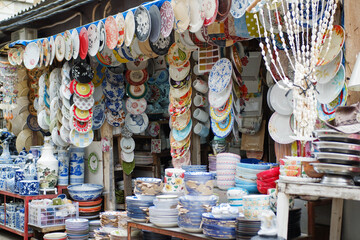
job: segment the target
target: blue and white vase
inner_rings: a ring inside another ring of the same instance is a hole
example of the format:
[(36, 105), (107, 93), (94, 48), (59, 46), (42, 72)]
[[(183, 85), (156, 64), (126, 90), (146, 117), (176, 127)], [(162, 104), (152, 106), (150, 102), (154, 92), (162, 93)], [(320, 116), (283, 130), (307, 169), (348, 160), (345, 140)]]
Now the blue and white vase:
[(84, 183), (84, 163), (85, 159), (84, 157), (85, 153), (85, 149), (83, 148), (71, 148), (70, 153), (70, 184), (80, 184)]
[(25, 179), (24, 170), (20, 169), (19, 169), (15, 171), (15, 193), (19, 193), (19, 182)]
[(26, 161), (24, 169), (24, 180), (37, 180), (37, 173), (36, 164), (34, 158), (32, 154), (28, 154), (26, 158)]
[(69, 158), (68, 151), (64, 150), (59, 150), (57, 155), (59, 163), (59, 172), (58, 185), (65, 186), (69, 184)]
[(29, 152), (29, 154), (30, 152), (33, 156), (36, 163), (39, 158), (40, 158), (42, 149), (44, 147), (40, 146), (31, 146)]
[(38, 159), (36, 168), (37, 170), (37, 175), (38, 179), (40, 182), (40, 188), (43, 189), (54, 189), (57, 185), (59, 164), (53, 153), (53, 148), (51, 144), (50, 143), (50, 137), (45, 137), (45, 142), (41, 155), (42, 156)]
[(25, 196), (30, 196), (39, 195), (39, 192), (40, 184), (38, 180), (23, 180), (19, 182), (19, 194)]

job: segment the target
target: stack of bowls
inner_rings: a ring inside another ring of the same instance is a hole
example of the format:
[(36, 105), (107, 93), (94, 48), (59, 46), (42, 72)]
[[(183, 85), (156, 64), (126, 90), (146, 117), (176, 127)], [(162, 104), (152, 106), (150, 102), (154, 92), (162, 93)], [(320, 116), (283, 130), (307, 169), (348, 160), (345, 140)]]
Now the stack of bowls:
[(67, 240), (67, 233), (59, 232), (55, 232), (51, 233), (48, 233), (43, 236), (43, 239), (46, 240)]
[(209, 207), (215, 206), (218, 200), (218, 197), (214, 195), (208, 196), (195, 196), (187, 195), (179, 198), (179, 206), (178, 225), (184, 230), (188, 232), (202, 232), (201, 225), (202, 218), (202, 214), (210, 211)]
[(92, 201), (85, 201), (81, 202), (81, 201), (78, 202), (79, 206), (79, 216), (80, 218), (93, 219), (98, 218), (102, 207), (102, 198), (97, 199)]
[(229, 188), (227, 191), (227, 195), (228, 203), (233, 207), (237, 207), (239, 211), (239, 212), (243, 212), (243, 196), (245, 196), (249, 194), (247, 190), (242, 188), (235, 187), (233, 188)]
[(147, 216), (147, 209), (151, 206), (153, 206), (153, 201), (155, 197), (151, 199), (142, 200), (135, 196), (128, 196), (126, 197), (127, 211), (127, 216), (133, 220), (133, 221), (142, 222), (146, 222)]
[(210, 237), (218, 239), (235, 239), (236, 237), (236, 229), (235, 231), (236, 223), (236, 217), (227, 218), (221, 217), (216, 217), (211, 213), (203, 213), (202, 216), (202, 222), (203, 234), (207, 236), (208, 237)]
[(217, 186), (218, 188), (227, 190), (229, 188), (234, 187), (235, 183), (235, 179), (236, 167), (237, 163), (239, 163), (241, 159), (239, 155), (231, 153), (219, 153), (217, 156), (216, 172), (217, 176)]
[(245, 219), (250, 220), (259, 220), (259, 216), (260, 217), (262, 212), (266, 210), (270, 210), (270, 196), (268, 195), (259, 195), (261, 194), (255, 195), (256, 194), (252, 195), (248, 195), (243, 197), (243, 206)]
[(243, 179), (243, 178), (236, 177), (235, 180), (235, 186), (247, 190), (250, 194), (254, 194), (258, 193), (258, 191), (256, 181), (247, 179)]
[(207, 170), (207, 166), (205, 165), (185, 165), (181, 167), (183, 168), (181, 169), (183, 169), (187, 172), (206, 172)]
[(200, 195), (204, 196), (208, 196), (213, 194), (214, 183), (214, 176), (212, 173), (206, 172), (185, 172), (185, 178), (184, 176), (185, 186), (185, 193), (188, 195), (200, 196)]
[(275, 167), (257, 174), (257, 188), (260, 193), (265, 194), (267, 193), (269, 189), (274, 188), (276, 187), (276, 183), (275, 181), (279, 179), (279, 167)]
[(86, 219), (68, 219), (65, 221), (65, 225), (67, 234), (69, 240), (74, 239), (83, 240), (87, 240), (89, 237), (89, 221)]
[(178, 200), (178, 196), (176, 195), (161, 195), (156, 197), (157, 198), (153, 200), (153, 202), (155, 206), (150, 207), (149, 210), (150, 222), (159, 227), (174, 227), (178, 226), (177, 218), (178, 214), (178, 210), (176, 209)]
[(256, 236), (261, 226), (261, 221), (255, 220), (248, 220), (242, 217), (240, 217), (236, 219), (236, 239), (239, 240), (245, 240), (249, 239), (254, 236)]
[(161, 179), (157, 178), (154, 178), (143, 177), (139, 178), (136, 178), (134, 192), (136, 196), (140, 199), (144, 200), (149, 199), (153, 199), (155, 195), (157, 195), (161, 192), (163, 188), (163, 184)]

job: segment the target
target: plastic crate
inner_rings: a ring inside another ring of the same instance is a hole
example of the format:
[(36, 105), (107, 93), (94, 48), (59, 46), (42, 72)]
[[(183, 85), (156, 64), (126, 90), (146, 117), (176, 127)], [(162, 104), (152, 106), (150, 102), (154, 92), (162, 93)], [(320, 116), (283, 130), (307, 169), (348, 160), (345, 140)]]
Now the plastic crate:
[(79, 214), (79, 207), (77, 202), (68, 204), (60, 205), (43, 205), (35, 204), (31, 202), (29, 205), (29, 224), (39, 227), (57, 226), (61, 225), (65, 225), (65, 220), (72, 218), (78, 218)]

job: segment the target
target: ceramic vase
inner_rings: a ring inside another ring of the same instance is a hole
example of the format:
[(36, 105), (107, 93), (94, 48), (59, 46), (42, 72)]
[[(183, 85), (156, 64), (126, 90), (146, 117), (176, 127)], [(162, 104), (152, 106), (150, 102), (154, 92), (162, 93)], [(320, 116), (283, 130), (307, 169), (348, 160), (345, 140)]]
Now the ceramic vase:
[(32, 154), (28, 154), (26, 158), (26, 160), (24, 170), (24, 180), (37, 180), (37, 171), (35, 161)]
[(15, 193), (19, 193), (19, 182), (25, 179), (24, 172), (24, 170), (20, 169), (18, 170), (16, 170), (15, 173)]
[(85, 149), (83, 148), (71, 148), (70, 153), (70, 184), (80, 184), (84, 183), (84, 161)]
[(9, 149), (9, 145), (7, 141), (4, 141), (3, 146), (3, 151), (0, 157), (0, 163), (5, 164), (11, 164), (12, 162), (12, 161)]
[(69, 158), (68, 151), (64, 150), (59, 150), (58, 153), (59, 169), (59, 174), (58, 185), (65, 186), (69, 184)]
[(58, 178), (58, 161), (55, 157), (53, 153), (53, 148), (50, 143), (50, 138), (46, 137), (48, 138), (45, 138), (45, 142), (43, 150), (40, 157), (37, 162), (37, 175), (38, 179), (40, 182), (40, 189), (53, 189), (56, 187)]
[(29, 152), (30, 153), (32, 154), (35, 161), (36, 163), (37, 161), (40, 157), (41, 156), (42, 146), (31, 146)]

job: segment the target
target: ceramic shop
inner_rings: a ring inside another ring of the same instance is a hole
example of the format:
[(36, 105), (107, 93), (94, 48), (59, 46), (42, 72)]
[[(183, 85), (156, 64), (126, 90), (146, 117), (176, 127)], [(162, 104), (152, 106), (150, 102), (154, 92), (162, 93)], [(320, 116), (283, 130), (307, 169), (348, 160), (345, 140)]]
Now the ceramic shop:
[(1, 108), (5, 126), (0, 132), (2, 151), (0, 158), (0, 228), (28, 239), (62, 240), (72, 239), (262, 239), (270, 237), (274, 239), (321, 239), (316, 229), (314, 208), (319, 204), (332, 204), (331, 215), (333, 219), (322, 237), (340, 240), (343, 200), (360, 200), (360, 103), (353, 100), (360, 88), (360, 60), (352, 61), (345, 47), (344, 3), (333, 0), (157, 0), (127, 9), (120, 9), (102, 19), (36, 39), (13, 41), (4, 48), (7, 55), (0, 60)]

